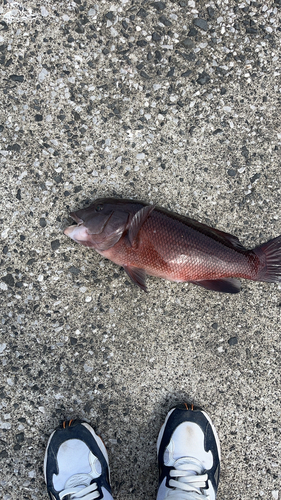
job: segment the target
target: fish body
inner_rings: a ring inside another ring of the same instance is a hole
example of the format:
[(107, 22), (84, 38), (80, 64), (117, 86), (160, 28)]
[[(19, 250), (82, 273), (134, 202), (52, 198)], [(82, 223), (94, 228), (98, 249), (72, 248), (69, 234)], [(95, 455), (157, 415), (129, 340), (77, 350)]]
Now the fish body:
[(233, 293), (240, 292), (240, 282), (232, 277), (260, 281), (281, 282), (281, 236), (252, 250), (246, 250), (235, 236), (215, 229), (189, 218), (143, 202), (137, 201), (106, 198), (97, 200), (88, 207), (69, 214), (78, 224), (65, 229), (65, 234), (84, 246), (92, 247), (99, 253), (122, 267), (136, 284), (146, 291), (145, 278), (147, 274), (177, 282), (191, 282), (212, 290)]

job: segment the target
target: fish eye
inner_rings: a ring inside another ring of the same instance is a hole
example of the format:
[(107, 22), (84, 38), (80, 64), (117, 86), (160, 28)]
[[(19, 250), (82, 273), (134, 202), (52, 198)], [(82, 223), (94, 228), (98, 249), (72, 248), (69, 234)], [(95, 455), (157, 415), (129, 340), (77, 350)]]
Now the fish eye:
[(103, 211), (103, 205), (99, 205), (101, 204), (97, 205), (95, 209), (96, 209), (97, 212), (101, 211), (102, 209)]

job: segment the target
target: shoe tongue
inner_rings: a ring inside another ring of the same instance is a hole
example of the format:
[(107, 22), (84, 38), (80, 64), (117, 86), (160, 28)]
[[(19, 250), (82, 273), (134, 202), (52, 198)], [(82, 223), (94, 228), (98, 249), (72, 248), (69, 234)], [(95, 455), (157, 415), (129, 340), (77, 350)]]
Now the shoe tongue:
[(89, 486), (92, 480), (91, 476), (88, 474), (75, 474), (69, 478), (65, 484), (65, 489), (74, 488), (72, 487), (82, 488), (86, 486)]
[(202, 473), (202, 468), (196, 460), (191, 457), (182, 457), (175, 461), (174, 465), (175, 469), (188, 471), (188, 475), (193, 476), (197, 475)]

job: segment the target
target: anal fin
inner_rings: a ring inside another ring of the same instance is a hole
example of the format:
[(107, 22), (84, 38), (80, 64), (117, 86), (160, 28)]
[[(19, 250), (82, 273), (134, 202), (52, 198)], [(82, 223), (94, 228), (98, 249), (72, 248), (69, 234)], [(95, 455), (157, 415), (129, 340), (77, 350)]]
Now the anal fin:
[(241, 285), (240, 281), (234, 278), (220, 278), (222, 279), (210, 280), (191, 281), (191, 283), (198, 285), (205, 288), (209, 290), (226, 293), (239, 293), (241, 289)]
[(145, 282), (146, 276), (146, 272), (142, 269), (134, 267), (124, 266), (123, 267), (125, 271), (133, 282), (140, 287), (143, 291), (147, 292), (147, 290)]

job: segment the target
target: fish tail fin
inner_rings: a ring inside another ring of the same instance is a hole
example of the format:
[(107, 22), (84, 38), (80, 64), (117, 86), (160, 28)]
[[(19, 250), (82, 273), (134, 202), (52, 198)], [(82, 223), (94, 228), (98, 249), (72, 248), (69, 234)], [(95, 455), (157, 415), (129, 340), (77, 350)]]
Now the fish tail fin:
[(255, 248), (254, 251), (258, 256), (262, 264), (259, 270), (255, 279), (256, 281), (273, 282), (281, 282), (281, 236), (279, 236)]

